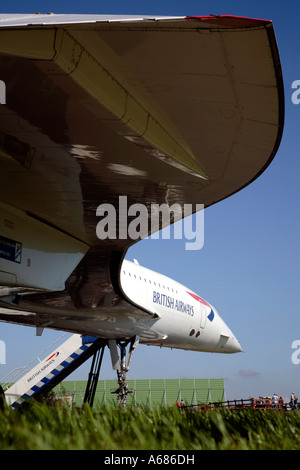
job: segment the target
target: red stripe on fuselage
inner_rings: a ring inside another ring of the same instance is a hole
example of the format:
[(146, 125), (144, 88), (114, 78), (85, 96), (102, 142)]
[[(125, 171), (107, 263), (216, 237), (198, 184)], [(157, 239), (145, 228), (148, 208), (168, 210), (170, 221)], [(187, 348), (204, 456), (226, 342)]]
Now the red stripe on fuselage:
[(194, 299), (207, 306), (210, 308), (212, 307), (203, 299), (197, 295), (187, 291), (187, 293), (193, 297)]

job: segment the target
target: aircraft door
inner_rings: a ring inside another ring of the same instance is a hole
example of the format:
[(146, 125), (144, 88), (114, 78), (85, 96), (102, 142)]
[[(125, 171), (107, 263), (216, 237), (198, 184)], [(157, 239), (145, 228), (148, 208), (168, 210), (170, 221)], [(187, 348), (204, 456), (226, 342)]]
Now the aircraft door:
[(206, 322), (206, 306), (201, 303), (200, 304), (200, 328), (203, 329), (204, 329)]

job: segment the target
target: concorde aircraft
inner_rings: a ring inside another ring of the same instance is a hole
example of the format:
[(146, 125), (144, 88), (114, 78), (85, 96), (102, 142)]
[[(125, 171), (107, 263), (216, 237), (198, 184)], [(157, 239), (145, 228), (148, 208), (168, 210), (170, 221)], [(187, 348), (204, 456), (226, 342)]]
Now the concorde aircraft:
[[(194, 292), (174, 280), (139, 265), (137, 261), (133, 263), (124, 259), (121, 271), (120, 280), (122, 289), (133, 303), (151, 314), (155, 320), (152, 325), (143, 321), (139, 322), (136, 318), (123, 318), (124, 335), (132, 327), (139, 337), (146, 337), (149, 344), (155, 344), (161, 346), (166, 345), (170, 347), (199, 351), (230, 353), (241, 352), (241, 346), (231, 331), (219, 315), (216, 309)], [(107, 323), (104, 329), (114, 331), (114, 325)], [(122, 322), (118, 321), (118, 328), (122, 329)]]
[[(212, 306), (191, 291), (124, 259), (127, 249), (135, 241), (117, 227), (115, 236), (100, 239), (97, 235), (97, 208), (102, 204), (110, 204), (118, 210), (119, 196), (126, 196), (129, 207), (137, 203), (149, 208), (154, 204), (192, 205), (195, 213), (198, 202), (206, 208), (237, 192), (257, 178), (268, 166), (277, 152), (283, 131), (284, 103), (281, 67), (272, 21), (230, 16), (161, 17), (146, 16), (63, 15), (49, 14), (19, 15), (0, 14), (0, 320), (40, 328), (49, 328), (96, 336), (106, 341), (153, 344), (186, 349), (232, 352), (240, 350), (238, 342)], [(161, 219), (145, 228), (140, 239), (162, 228)]]

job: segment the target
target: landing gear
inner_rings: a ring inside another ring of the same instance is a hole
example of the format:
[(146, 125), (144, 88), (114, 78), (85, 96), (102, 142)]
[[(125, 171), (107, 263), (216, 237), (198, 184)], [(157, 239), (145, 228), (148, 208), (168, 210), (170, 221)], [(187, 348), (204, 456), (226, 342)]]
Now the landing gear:
[[(135, 336), (128, 340), (108, 340), (108, 344), (111, 356), (113, 369), (117, 371), (118, 383), (119, 387), (114, 393), (118, 393), (118, 403), (124, 407), (126, 407), (127, 395), (133, 391), (129, 389), (126, 379), (126, 373), (128, 372), (134, 349), (138, 346), (139, 340), (139, 336)], [(88, 403), (92, 408), (93, 404), (98, 380), (104, 352), (106, 344), (101, 343), (94, 353), (88, 380), (84, 398), (84, 403)], [(126, 362), (126, 349), (129, 344), (128, 358)], [(118, 353), (118, 346), (120, 349), (120, 357)]]
[[(132, 392), (129, 388), (126, 379), (126, 373), (128, 372), (134, 349), (138, 346), (139, 340), (139, 336), (135, 336), (129, 340), (109, 340), (108, 343), (111, 355), (113, 369), (117, 371), (118, 382), (119, 386), (115, 393), (119, 393), (117, 398), (120, 405), (126, 407), (127, 395)], [(128, 357), (126, 363), (126, 348), (129, 344), (129, 348)], [(120, 358), (118, 354), (117, 345), (120, 349)]]

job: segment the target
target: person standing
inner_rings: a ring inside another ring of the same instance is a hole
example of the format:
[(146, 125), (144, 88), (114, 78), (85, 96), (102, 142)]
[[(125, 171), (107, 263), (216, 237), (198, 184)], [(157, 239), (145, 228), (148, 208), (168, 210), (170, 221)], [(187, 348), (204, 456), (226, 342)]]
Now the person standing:
[(291, 409), (294, 410), (295, 404), (295, 394), (296, 393), (292, 392), (290, 401)]
[(279, 399), (277, 394), (275, 392), (272, 398), (272, 400), (274, 408), (277, 408), (278, 406), (278, 401)]

